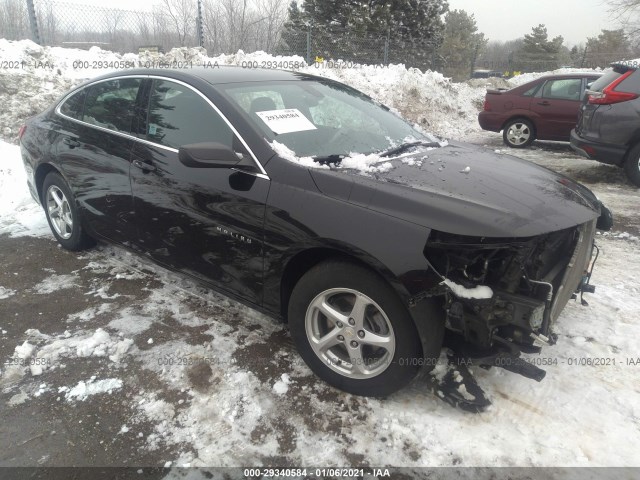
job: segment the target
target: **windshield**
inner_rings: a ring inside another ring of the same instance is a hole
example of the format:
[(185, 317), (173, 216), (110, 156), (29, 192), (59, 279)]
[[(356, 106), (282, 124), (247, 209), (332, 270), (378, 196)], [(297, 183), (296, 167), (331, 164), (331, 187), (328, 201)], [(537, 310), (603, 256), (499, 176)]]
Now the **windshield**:
[(234, 104), (238, 106), (271, 143), (275, 140), (287, 147), (299, 157), (325, 158), (329, 157), (382, 152), (408, 142), (438, 142), (435, 138), (420, 132), (398, 116), (360, 92), (341, 84), (329, 81), (302, 80), (298, 81), (281, 81), (222, 85), (218, 86)]

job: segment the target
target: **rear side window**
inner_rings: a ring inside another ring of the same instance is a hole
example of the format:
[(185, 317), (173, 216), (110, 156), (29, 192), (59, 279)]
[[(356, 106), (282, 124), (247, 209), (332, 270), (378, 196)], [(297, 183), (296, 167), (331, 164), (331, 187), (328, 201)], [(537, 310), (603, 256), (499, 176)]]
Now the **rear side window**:
[(82, 89), (82, 90), (73, 95), (66, 100), (60, 107), (60, 113), (71, 118), (78, 120), (82, 120), (83, 111), (86, 94), (87, 93), (86, 89)]
[(85, 122), (119, 132), (130, 133), (134, 114), (134, 107), (142, 79), (128, 78), (102, 82), (89, 87), (86, 98), (83, 118)]
[(219, 114), (199, 95), (189, 88), (173, 82), (161, 80), (154, 80), (151, 91), (147, 126), (147, 139), (154, 142), (173, 148), (178, 148), (183, 145), (204, 142), (218, 142), (233, 148), (234, 135), (232, 131)]
[(543, 88), (542, 97), (553, 99), (576, 100), (580, 100), (580, 97), (582, 81), (579, 77), (575, 79), (565, 79), (551, 80), (546, 82)]
[(613, 70), (611, 70), (595, 81), (590, 85), (589, 90), (596, 92), (602, 92), (604, 88), (619, 78), (622, 74)]
[(521, 95), (526, 96), (528, 96), (527, 97), (535, 95), (540, 86), (540, 84), (536, 84), (536, 85), (532, 87)]

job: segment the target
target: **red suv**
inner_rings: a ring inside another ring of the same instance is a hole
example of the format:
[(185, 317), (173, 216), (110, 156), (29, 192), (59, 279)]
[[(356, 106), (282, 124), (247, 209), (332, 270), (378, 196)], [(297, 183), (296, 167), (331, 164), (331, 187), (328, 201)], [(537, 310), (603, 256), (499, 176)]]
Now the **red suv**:
[(479, 115), (478, 119), (481, 127), (485, 130), (498, 132), (503, 131), (504, 144), (514, 148), (523, 148), (529, 146), (535, 139), (544, 140), (569, 141), (571, 130), (575, 128), (584, 91), (601, 76), (597, 74), (580, 73), (573, 74), (546, 76), (509, 90), (488, 90), (485, 98), (484, 109)]

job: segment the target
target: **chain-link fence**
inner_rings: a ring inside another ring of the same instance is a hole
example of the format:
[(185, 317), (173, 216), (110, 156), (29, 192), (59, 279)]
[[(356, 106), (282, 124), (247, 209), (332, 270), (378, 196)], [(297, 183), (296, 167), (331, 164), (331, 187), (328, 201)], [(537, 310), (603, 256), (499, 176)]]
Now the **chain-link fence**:
[[(368, 64), (403, 63), (409, 67), (432, 68), (438, 63), (435, 45), (430, 41), (392, 38), (388, 36), (357, 35), (348, 30), (335, 28), (330, 31), (317, 28), (306, 28), (296, 31), (285, 30), (283, 26), (286, 16), (285, 10), (271, 16), (269, 12), (255, 12), (245, 17), (239, 11), (237, 19), (225, 16), (229, 8), (220, 10), (220, 0), (173, 2), (169, 0), (146, 11), (127, 10), (75, 3), (70, 0), (0, 0), (0, 38), (15, 40), (30, 38), (43, 45), (88, 48), (94, 45), (116, 52), (137, 52), (141, 46), (156, 46), (161, 50), (167, 51), (173, 47), (203, 45), (209, 54), (234, 53), (241, 49), (248, 52), (261, 50), (272, 54), (301, 56), (310, 64), (318, 59)], [(30, 1), (34, 5), (35, 19), (29, 19), (28, 5)], [(202, 26), (202, 41), (198, 33), (198, 25)]]
[[(349, 63), (385, 65), (401, 63), (407, 66), (440, 71), (446, 75), (463, 80), (469, 77), (474, 68), (473, 61), (465, 59), (457, 62), (438, 54), (438, 44), (422, 39), (400, 38), (388, 35), (367, 35), (336, 27), (329, 29), (306, 27), (297, 30), (285, 29), (287, 0), (254, 0), (252, 10), (236, 10), (245, 3), (235, 0), (158, 0), (147, 10), (127, 10), (72, 2), (82, 0), (0, 0), (0, 38), (15, 40), (29, 38), (43, 45), (85, 48), (96, 45), (104, 49), (122, 53), (138, 51), (140, 47), (155, 46), (160, 51), (167, 51), (174, 47), (203, 45), (209, 55), (232, 54), (240, 50), (252, 52), (261, 50), (271, 54), (302, 56), (310, 65), (319, 59)], [(503, 59), (480, 55), (475, 63), (475, 68), (510, 75), (519, 72), (552, 70), (560, 66), (605, 67), (612, 61), (624, 58), (624, 54), (593, 52), (588, 51), (571, 60), (526, 62), (513, 52)]]
[(94, 45), (117, 52), (136, 52), (140, 46), (153, 45), (163, 49), (178, 46), (198, 46), (197, 31), (197, 18), (194, 14), (180, 15), (180, 12), (169, 14), (158, 9), (143, 11), (126, 10), (54, 0), (35, 0), (35, 26), (29, 17), (27, 0), (0, 0), (0, 37), (15, 40), (29, 38), (44, 45), (86, 48)]
[(346, 29), (334, 28), (330, 30), (310, 27), (304, 29), (291, 31), (286, 29), (282, 32), (274, 52), (281, 55), (299, 55), (306, 59), (308, 63), (312, 63), (318, 59), (338, 61), (349, 63), (384, 65), (401, 63), (409, 67), (414, 67), (423, 69), (435, 67), (439, 60), (435, 43), (427, 40), (399, 39), (387, 36), (357, 35)]

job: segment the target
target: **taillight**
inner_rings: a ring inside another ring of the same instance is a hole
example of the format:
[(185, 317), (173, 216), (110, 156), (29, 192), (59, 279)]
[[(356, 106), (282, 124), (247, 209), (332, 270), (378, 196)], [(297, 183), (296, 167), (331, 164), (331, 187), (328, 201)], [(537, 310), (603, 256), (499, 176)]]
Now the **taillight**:
[(24, 134), (26, 130), (26, 125), (24, 125), (20, 127), (18, 134), (18, 140), (22, 140), (21, 139)]
[(491, 106), (488, 100), (486, 98), (484, 101), (483, 107), (484, 111), (491, 111)]
[(624, 92), (615, 90), (618, 85), (636, 71), (634, 70), (629, 70), (613, 82), (606, 87), (599, 93), (590, 93), (588, 99), (588, 103), (599, 105), (608, 105), (627, 101), (635, 99), (639, 97), (638, 94), (630, 92)]

